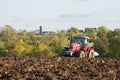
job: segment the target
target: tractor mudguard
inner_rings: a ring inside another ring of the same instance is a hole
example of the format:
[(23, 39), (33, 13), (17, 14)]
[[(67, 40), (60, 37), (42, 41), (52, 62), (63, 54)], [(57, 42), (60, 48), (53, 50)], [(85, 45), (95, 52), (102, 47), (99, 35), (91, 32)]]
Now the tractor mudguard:
[(88, 43), (90, 44), (86, 46), (85, 51), (88, 52), (93, 48), (94, 44), (95, 43)]

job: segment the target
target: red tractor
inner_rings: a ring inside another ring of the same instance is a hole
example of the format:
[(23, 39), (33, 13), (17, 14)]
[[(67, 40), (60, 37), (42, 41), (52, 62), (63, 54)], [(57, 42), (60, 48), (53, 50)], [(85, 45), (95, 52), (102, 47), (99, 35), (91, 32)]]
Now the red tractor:
[(94, 52), (95, 54), (94, 47), (93, 48), (94, 44), (93, 42), (90, 42), (90, 38), (85, 36), (74, 36), (76, 37), (71, 37), (69, 38), (70, 42), (69, 47), (65, 47), (65, 48), (62, 52), (62, 56), (68, 56), (81, 57), (95, 57)]

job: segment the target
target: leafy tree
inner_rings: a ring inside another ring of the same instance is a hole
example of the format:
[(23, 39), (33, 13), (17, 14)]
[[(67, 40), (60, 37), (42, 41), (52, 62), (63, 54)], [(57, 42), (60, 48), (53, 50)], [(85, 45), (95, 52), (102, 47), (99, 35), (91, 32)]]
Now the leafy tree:
[(67, 34), (67, 31), (65, 30), (61, 30), (57, 33), (62, 34)]
[(120, 28), (116, 29), (114, 31), (114, 36), (116, 36), (120, 37)]
[(6, 47), (9, 48), (13, 48), (15, 46), (17, 39), (17, 34), (15, 30), (16, 29), (13, 29), (10, 25), (6, 25), (3, 29), (2, 34), (2, 40), (6, 42)]
[(95, 41), (95, 47), (94, 45), (95, 51), (97, 51), (100, 55), (101, 56), (105, 56), (109, 53), (109, 49), (108, 44), (105, 44), (108, 42), (103, 42), (108, 40), (104, 40), (104, 41), (100, 39), (102, 38), (97, 38)]
[(104, 37), (103, 38), (107, 37), (107, 36), (110, 31), (108, 28), (109, 27), (103, 26), (102, 26), (98, 28), (98, 37), (102, 37), (100, 38)]
[(89, 37), (94, 40), (97, 39), (97, 32), (96, 28), (85, 28), (85, 34)]
[(36, 43), (37, 38), (35, 32), (30, 32), (29, 34), (28, 32), (29, 40), (29, 44), (35, 46), (37, 46), (37, 41)]
[(118, 57), (120, 57), (120, 29), (115, 29), (113, 33), (112, 34), (112, 35), (109, 40), (109, 49), (111, 56)]
[(96, 33), (98, 33), (98, 37), (96, 41), (95, 42), (95, 50), (99, 53), (100, 53), (101, 56), (105, 56), (109, 54), (109, 39), (107, 37), (110, 31), (106, 26), (102, 26), (98, 28), (98, 32)]
[(0, 27), (0, 40), (2, 36), (2, 27)]
[(25, 41), (27, 45), (30, 41), (30, 36), (28, 35), (28, 31), (27, 33), (25, 30), (21, 32), (18, 34), (18, 39), (23, 39), (24, 43)]
[(70, 27), (72, 28), (68, 29), (68, 32), (69, 36), (74, 36), (80, 34), (79, 29), (75, 27)]
[(20, 54), (25, 51), (26, 47), (25, 49), (24, 43), (22, 39), (20, 39), (17, 44), (16, 43), (15, 49), (18, 50), (18, 51)]

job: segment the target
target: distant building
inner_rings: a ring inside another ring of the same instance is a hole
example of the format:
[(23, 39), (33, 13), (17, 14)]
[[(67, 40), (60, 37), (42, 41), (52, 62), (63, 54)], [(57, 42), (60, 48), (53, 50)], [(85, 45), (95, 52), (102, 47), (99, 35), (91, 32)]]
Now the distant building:
[(35, 33), (39, 35), (40, 34), (55, 34), (57, 32), (51, 31), (42, 31), (42, 25), (41, 27), (40, 25), (39, 30), (35, 30)]
[(55, 34), (57, 32), (51, 31), (43, 31), (42, 34)]
[(42, 26), (40, 26), (39, 29), (39, 33), (42, 34)]

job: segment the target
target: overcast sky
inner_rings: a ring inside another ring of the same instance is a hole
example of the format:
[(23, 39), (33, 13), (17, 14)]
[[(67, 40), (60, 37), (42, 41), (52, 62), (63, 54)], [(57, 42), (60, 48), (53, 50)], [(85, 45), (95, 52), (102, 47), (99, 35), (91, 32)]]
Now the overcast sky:
[(50, 30), (57, 31), (57, 30), (70, 28), (71, 26), (75, 26), (80, 29), (83, 29), (87, 27), (98, 27), (102, 25), (106, 25), (107, 27), (111, 29), (120, 28), (120, 0), (0, 0), (0, 26), (3, 26), (7, 24), (13, 26), (13, 28), (17, 29), (17, 30), (21, 29), (34, 30), (39, 29), (40, 24), (41, 25), (43, 26), (43, 30)]

